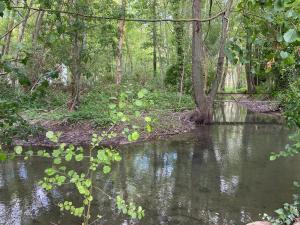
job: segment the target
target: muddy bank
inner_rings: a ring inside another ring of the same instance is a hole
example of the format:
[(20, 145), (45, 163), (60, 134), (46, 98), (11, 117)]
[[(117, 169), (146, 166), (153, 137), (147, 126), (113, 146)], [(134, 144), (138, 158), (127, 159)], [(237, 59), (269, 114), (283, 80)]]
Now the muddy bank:
[[(172, 135), (181, 134), (190, 132), (196, 128), (195, 123), (190, 121), (193, 110), (184, 110), (180, 112), (177, 112), (170, 110), (165, 111), (157, 111), (142, 115), (141, 117), (133, 119), (130, 123), (122, 123), (106, 128), (95, 127), (91, 121), (83, 121), (76, 123), (72, 123), (64, 121), (31, 121), (32, 124), (41, 127), (41, 132), (35, 137), (31, 137), (26, 141), (17, 140), (14, 144), (30, 147), (54, 147), (55, 145), (45, 138), (46, 131), (62, 132), (60, 143), (72, 144), (76, 145), (87, 146), (89, 145), (93, 134), (100, 134), (105, 131), (108, 132), (114, 132), (116, 137), (102, 142), (102, 145), (115, 147), (121, 145), (132, 143), (128, 141), (128, 137), (123, 134), (124, 129), (127, 128), (132, 131), (132, 125), (138, 125), (140, 137), (138, 142), (156, 139), (162, 139)], [(234, 101), (229, 101), (235, 105), (240, 105), (253, 112), (259, 113), (272, 114), (266, 118), (259, 116), (256, 114), (250, 114), (247, 118), (253, 122), (251, 123), (263, 123), (267, 120), (271, 123), (279, 119), (280, 124), (282, 120), (279, 103), (272, 101), (259, 101), (248, 99), (238, 99)], [(153, 120), (153, 132), (149, 133), (144, 130), (145, 124), (144, 117), (149, 115)], [(225, 122), (215, 121), (216, 124), (234, 124), (238, 118), (231, 118), (235, 121), (225, 120)], [(243, 124), (245, 115), (238, 123)], [(229, 118), (233, 111), (228, 111)], [(263, 121), (257, 120), (255, 116), (256, 116)], [(220, 110), (224, 113), (224, 110)]]
[[(76, 123), (72, 123), (59, 121), (32, 121), (31, 123), (37, 126), (41, 127), (41, 132), (35, 137), (29, 137), (27, 141), (15, 140), (13, 145), (21, 145), (25, 147), (43, 147), (47, 148), (56, 146), (45, 137), (47, 131), (62, 132), (59, 143), (63, 143), (84, 146), (89, 146), (93, 134), (100, 134), (105, 131), (108, 132), (112, 132), (116, 133), (116, 137), (102, 142), (102, 146), (117, 146), (132, 143), (128, 141), (128, 138), (122, 133), (125, 127), (130, 129), (131, 125), (124, 123), (105, 128), (94, 127), (91, 121), (84, 121)], [(164, 138), (172, 135), (190, 132), (196, 127), (193, 122), (189, 121), (191, 111), (186, 110), (181, 112), (177, 112), (167, 111), (158, 113), (153, 123), (154, 130), (150, 133), (143, 131), (139, 132), (140, 136), (138, 142), (155, 139)], [(138, 124), (142, 129), (143, 125), (143, 117), (137, 118), (134, 124)]]
[(281, 110), (280, 103), (279, 101), (267, 100), (258, 100), (251, 98), (243, 97), (239, 97), (241, 98), (234, 98), (235, 102), (240, 105), (245, 107), (249, 110), (253, 112), (261, 113), (265, 113), (281, 115)]

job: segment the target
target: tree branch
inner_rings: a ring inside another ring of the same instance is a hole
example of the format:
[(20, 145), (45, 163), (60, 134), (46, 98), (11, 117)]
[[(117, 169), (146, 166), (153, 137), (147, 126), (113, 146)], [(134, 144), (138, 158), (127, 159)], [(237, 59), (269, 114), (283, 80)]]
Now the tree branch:
[(225, 10), (220, 12), (213, 16), (208, 18), (202, 19), (198, 19), (194, 18), (190, 19), (149, 19), (131, 18), (111, 17), (94, 15), (90, 15), (74, 12), (59, 10), (48, 9), (42, 8), (26, 7), (21, 6), (11, 7), (14, 9), (19, 9), (28, 8), (34, 11), (42, 11), (52, 13), (59, 13), (77, 16), (87, 19), (106, 20), (113, 20), (120, 21), (122, 20), (134, 22), (148, 23), (167, 22), (208, 22), (217, 18), (225, 13)]
[(1, 34), (0, 40), (4, 38), (5, 37), (10, 33), (16, 28), (19, 26), (26, 20), (34, 14), (37, 12), (32, 12), (34, 13), (30, 14), (28, 18), (25, 18), (19, 22), (10, 29), (5, 33), (2, 35)]

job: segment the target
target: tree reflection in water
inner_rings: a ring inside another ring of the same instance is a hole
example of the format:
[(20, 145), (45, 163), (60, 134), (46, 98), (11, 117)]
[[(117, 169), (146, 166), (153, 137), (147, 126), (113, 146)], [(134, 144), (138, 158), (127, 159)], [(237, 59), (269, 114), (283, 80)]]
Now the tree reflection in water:
[[(265, 120), (259, 116), (227, 103), (222, 110), (215, 113), (215, 117), (226, 123), (220, 123), (210, 126), (204, 126), (200, 127), (192, 133), (178, 136), (163, 140), (127, 146), (122, 151), (123, 161), (115, 167), (111, 175), (107, 176), (96, 174), (98, 185), (103, 187), (109, 193), (114, 196), (121, 193), (127, 200), (132, 200), (146, 209), (146, 217), (141, 221), (130, 220), (119, 213), (112, 202), (100, 193), (96, 193), (93, 210), (104, 217), (98, 224), (127, 225), (131, 224), (148, 225), (168, 224), (195, 225), (231, 225), (245, 223), (259, 218), (259, 213), (264, 212), (268, 213), (290, 199), (293, 192), (291, 183), (295, 180), (300, 180), (300, 174), (295, 172), (300, 166), (297, 162), (297, 158), (279, 161), (274, 164), (268, 160), (270, 152), (282, 150), (288, 141), (287, 137), (290, 131), (269, 118)], [(8, 161), (0, 165), (0, 224), (38, 224), (47, 225), (51, 222), (58, 224), (79, 224), (74, 217), (62, 216), (55, 205), (65, 192), (69, 198), (77, 198), (69, 188), (58, 189), (54, 192), (47, 194), (37, 186), (37, 180), (42, 177), (44, 169), (49, 164), (45, 161), (30, 161), (25, 163), (20, 161)]]

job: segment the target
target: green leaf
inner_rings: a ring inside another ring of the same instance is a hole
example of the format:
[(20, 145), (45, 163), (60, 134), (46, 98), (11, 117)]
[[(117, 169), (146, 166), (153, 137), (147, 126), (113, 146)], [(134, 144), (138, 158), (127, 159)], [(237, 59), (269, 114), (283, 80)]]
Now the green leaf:
[(288, 58), (289, 54), (288, 52), (282, 51), (280, 53), (281, 58), (284, 59)]
[(53, 163), (57, 165), (61, 164), (61, 158), (55, 158), (53, 162)]
[(294, 29), (290, 29), (284, 34), (284, 38), (285, 42), (289, 43), (293, 43), (294, 42), (299, 38), (298, 32)]
[(277, 155), (271, 155), (270, 157), (270, 161), (275, 161), (277, 157), (275, 156)]
[(116, 108), (116, 104), (109, 104), (109, 108), (112, 110)]
[(72, 159), (72, 155), (73, 157), (72, 153), (68, 153), (67, 155), (66, 153), (65, 160), (67, 161), (71, 161)]
[(136, 131), (132, 133), (131, 136), (132, 141), (134, 141), (138, 140), (140, 136), (138, 132)]
[(56, 172), (53, 168), (49, 168), (45, 170), (45, 173), (49, 176), (51, 176), (55, 174)]
[(21, 146), (16, 146), (14, 149), (15, 153), (19, 155), (21, 154), (23, 150)]
[(112, 168), (108, 166), (104, 166), (103, 169), (103, 173), (106, 174), (110, 173), (111, 169)]
[(0, 161), (5, 161), (7, 158), (7, 154), (5, 152), (1, 151), (0, 154)]
[(146, 118), (145, 116), (145, 120), (148, 124), (149, 123), (153, 120), (151, 118), (147, 116)]
[(143, 104), (144, 103), (140, 100), (136, 100), (134, 103), (136, 106), (141, 107)]
[(79, 154), (75, 156), (75, 160), (78, 161), (82, 161), (84, 157), (83, 154)]
[(140, 98), (140, 99), (144, 97), (148, 92), (149, 91), (145, 89), (141, 89), (138, 93), (138, 98)]
[(46, 133), (46, 137), (50, 140), (54, 137), (54, 132), (53, 131), (49, 131)]

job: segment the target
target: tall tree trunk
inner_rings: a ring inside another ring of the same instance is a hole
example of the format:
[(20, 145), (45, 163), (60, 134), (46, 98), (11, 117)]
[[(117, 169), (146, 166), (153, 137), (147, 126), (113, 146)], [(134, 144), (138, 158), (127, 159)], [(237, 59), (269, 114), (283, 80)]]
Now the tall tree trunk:
[[(7, 34), (4, 38), (4, 45), (2, 46), (1, 53), (2, 57), (5, 53), (6, 49), (6, 45), (9, 33), (7, 33)], [(8, 13), (8, 23), (6, 27), (6, 30), (9, 31), (10, 29), (9, 30), (10, 26), (10, 22), (11, 12), (10, 10)]]
[[(181, 78), (183, 73), (184, 57), (184, 47), (183, 49), (184, 42), (183, 44), (184, 38), (184, 24), (180, 22), (175, 22), (174, 25), (175, 38), (176, 46), (177, 59), (178, 73), (178, 80), (180, 80), (180, 76)], [(172, 2), (174, 14), (174, 17), (175, 19), (179, 19), (180, 15), (182, 15), (181, 10), (181, 0), (173, 0)]]
[[(226, 5), (226, 10), (222, 18), (222, 32), (220, 41), (219, 54), (217, 66), (217, 70), (215, 78), (213, 82), (211, 90), (208, 96), (206, 95), (205, 90), (205, 78), (203, 70), (203, 51), (202, 28), (200, 22), (194, 22), (193, 25), (192, 60), (192, 73), (194, 93), (197, 109), (192, 118), (196, 123), (203, 124), (211, 123), (212, 119), (213, 104), (220, 82), (221, 78), (223, 74), (225, 54), (225, 44), (227, 39), (228, 31), (228, 22), (231, 8), (233, 0), (229, 0)], [(193, 18), (200, 19), (201, 17), (201, 0), (193, 0)]]
[[(205, 88), (204, 81), (202, 59), (203, 59), (202, 52), (203, 54), (202, 47), (203, 49), (202, 30), (201, 23), (198, 21), (194, 21), (193, 24), (192, 53), (192, 75), (194, 95), (195, 100), (197, 107), (196, 111), (192, 117), (192, 120), (199, 124), (206, 124), (211, 122), (212, 116), (212, 112), (209, 106), (208, 98), (205, 93), (204, 86)], [(193, 0), (193, 14), (192, 18), (199, 19), (201, 18), (201, 0)]]
[(225, 87), (226, 77), (228, 72), (229, 62), (228, 58), (226, 56), (226, 59), (224, 71), (222, 77), (220, 88), (220, 90), (224, 92), (225, 91)]
[[(247, 82), (247, 86), (248, 94), (253, 94), (257, 91), (256, 90), (254, 82), (254, 78), (252, 72), (252, 43), (250, 41), (249, 37), (247, 37), (246, 49), (247, 53), (247, 63), (245, 65), (246, 78)], [(247, 36), (249, 36), (248, 33)]]
[(130, 45), (128, 39), (127, 37), (125, 41), (127, 53), (129, 64), (130, 72), (132, 75), (133, 69), (133, 60), (131, 52)]
[(72, 90), (71, 95), (71, 100), (69, 104), (69, 110), (72, 111), (76, 109), (79, 105), (80, 97), (80, 79), (81, 75), (80, 56), (80, 42), (79, 38), (78, 31), (76, 31), (73, 38), (72, 49), (71, 53), (72, 57), (72, 62), (71, 66), (72, 76), (71, 86)]
[[(164, 69), (164, 65), (162, 53), (161, 49), (161, 45), (159, 48), (158, 46), (158, 52), (159, 62), (160, 74), (160, 78), (163, 83), (163, 74), (165, 74)], [(162, 25), (160, 22), (160, 27), (159, 32), (160, 30), (160, 35), (162, 35), (163, 34)]]
[[(81, 18), (77, 16), (74, 18), (75, 17), (70, 17), (69, 21), (71, 22), (70, 25), (74, 28), (75, 28), (73, 33), (72, 34), (71, 58), (71, 63), (70, 68), (72, 73), (71, 90), (71, 100), (69, 103), (69, 110), (72, 111), (77, 109), (80, 103), (80, 89), (81, 85), (80, 83), (81, 79), (82, 69), (81, 53), (83, 49), (87, 47), (87, 34), (85, 29), (85, 25)], [(72, 3), (74, 8), (76, 9), (78, 13), (82, 13), (82, 7), (80, 4), (78, 0), (74, 0)], [(79, 23), (81, 28), (77, 28)]]
[[(116, 54), (116, 84), (119, 85), (121, 84), (122, 78), (122, 51), (124, 39), (125, 29), (125, 21), (124, 19), (119, 21), (118, 30), (118, 42)], [(120, 18), (125, 18), (126, 6), (126, 0), (122, 0), (122, 17)]]
[[(2, 55), (6, 55), (9, 54), (10, 50), (10, 46), (13, 33), (13, 27), (14, 27), (16, 11), (14, 9), (11, 13), (9, 18), (8, 27), (7, 27), (9, 32), (7, 34), (5, 38), (5, 43), (2, 49)], [(16, 6), (18, 3), (18, 1), (16, 1)]]
[[(156, 23), (153, 23), (153, 77), (156, 77), (157, 75), (157, 27)], [(156, 8), (157, 0), (153, 0), (153, 4), (152, 8), (153, 12), (153, 17), (156, 18)]]
[(222, 78), (222, 76), (224, 72), (225, 49), (225, 45), (227, 40), (228, 33), (228, 29), (229, 19), (231, 9), (233, 1), (234, 0), (228, 0), (226, 6), (226, 10), (222, 18), (222, 32), (220, 42), (219, 53), (217, 65), (217, 69), (216, 76), (211, 89), (210, 96), (210, 104), (213, 104), (215, 97), (219, 88), (220, 82)]
[(33, 0), (31, 0), (29, 4), (29, 7), (27, 10), (22, 23), (20, 26), (19, 35), (18, 39), (19, 43), (22, 43), (24, 37), (25, 31), (27, 25), (28, 17), (29, 19), (31, 9), (30, 8), (31, 8), (33, 4)]
[(206, 94), (208, 90), (208, 63), (209, 63), (208, 59), (209, 57), (205, 46), (203, 42), (202, 54), (203, 56), (202, 63), (201, 61), (202, 65), (204, 74), (203, 73), (204, 79), (204, 90)]
[(41, 28), (44, 15), (45, 12), (43, 11), (39, 11), (37, 16), (36, 18), (34, 30), (32, 36), (32, 41), (33, 47), (36, 47), (38, 37), (39, 37), (40, 30)]

